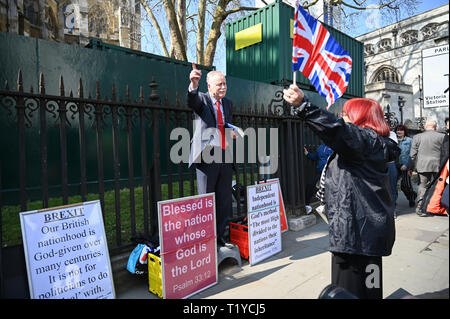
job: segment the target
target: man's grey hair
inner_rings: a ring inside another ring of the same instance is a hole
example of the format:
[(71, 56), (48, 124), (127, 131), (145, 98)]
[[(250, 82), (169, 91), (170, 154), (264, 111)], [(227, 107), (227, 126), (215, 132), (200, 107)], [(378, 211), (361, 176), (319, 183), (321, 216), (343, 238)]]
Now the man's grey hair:
[(432, 119), (430, 119), (426, 121), (425, 127), (427, 128), (431, 128), (436, 129), (437, 125), (437, 124), (436, 120)]
[(206, 80), (209, 85), (211, 80), (214, 76), (220, 75), (223, 75), (224, 76), (222, 72), (218, 71), (213, 71), (215, 70), (211, 71), (207, 73), (207, 77)]

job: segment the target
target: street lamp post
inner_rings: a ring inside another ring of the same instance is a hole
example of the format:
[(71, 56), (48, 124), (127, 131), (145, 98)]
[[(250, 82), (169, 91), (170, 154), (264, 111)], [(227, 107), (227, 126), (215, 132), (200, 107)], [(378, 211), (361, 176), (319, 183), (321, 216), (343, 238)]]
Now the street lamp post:
[(391, 130), (395, 130), (395, 128), (399, 125), (398, 120), (395, 116), (395, 112), (390, 112), (390, 106), (388, 103), (386, 107), (387, 112), (384, 114), (387, 122)]
[(385, 113), (385, 117), (389, 125), (389, 127), (392, 127), (391, 118), (390, 106), (388, 103), (386, 107), (387, 112)]
[(426, 118), (423, 117), (422, 108), (423, 108), (422, 103), (423, 105), (423, 98), (422, 94), (423, 94), (422, 80), (421, 75), (418, 75), (419, 89), (419, 103), (420, 101), (419, 108), (419, 118), (417, 118), (416, 122), (418, 125), (418, 127), (420, 130), (424, 130), (424, 125)]
[(406, 101), (405, 100), (402, 96), (399, 96), (398, 99), (398, 104), (400, 115), (400, 124), (403, 124), (403, 108), (405, 104)]
[(386, 111), (388, 111), (384, 113), (385, 118), (391, 130), (394, 130), (397, 125), (398, 125), (398, 121), (395, 117), (395, 112), (391, 112), (390, 109), (390, 104), (389, 104), (391, 96), (389, 94), (385, 93), (382, 96), (383, 104), (387, 105), (386, 106)]

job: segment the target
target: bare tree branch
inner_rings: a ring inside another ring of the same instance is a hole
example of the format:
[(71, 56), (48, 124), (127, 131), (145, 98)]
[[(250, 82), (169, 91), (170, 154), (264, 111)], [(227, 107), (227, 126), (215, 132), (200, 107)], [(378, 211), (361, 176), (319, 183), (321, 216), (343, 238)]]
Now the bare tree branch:
[(197, 18), (198, 14), (190, 14), (192, 15), (187, 15), (186, 18), (186, 20), (193, 20), (196, 16)]
[(387, 3), (382, 3), (377, 6), (371, 6), (367, 7), (359, 6), (361, 5), (356, 6), (349, 4), (342, 0), (339, 0), (339, 2), (343, 5), (356, 10), (378, 10), (383, 8), (386, 7), (393, 9), (398, 9), (398, 6), (393, 7), (392, 4), (396, 2), (398, 0), (393, 0)]
[(206, 0), (199, 0), (198, 10), (197, 37), (196, 49), (197, 53), (197, 63), (204, 65), (204, 44), (205, 28), (206, 6), (207, 8)]
[(166, 43), (160, 26), (154, 15), (152, 10), (144, 0), (139, 0), (141, 4), (150, 18), (152, 22), (152, 23), (155, 28), (157, 32), (160, 43), (166, 57), (169, 57), (169, 53), (167, 49)]
[(359, 6), (361, 6), (367, 1), (365, 0), (364, 0), (360, 2), (359, 2), (355, 0), (352, 1)]
[[(188, 53), (196, 57), (196, 62), (205, 65), (212, 65), (219, 39), (224, 31), (224, 24), (236, 16), (232, 15), (243, 15), (247, 12), (257, 10), (253, 5), (252, 0), (139, 0), (155, 28), (165, 55), (175, 57), (181, 60), (187, 60)], [(420, 0), (377, 0), (376, 5), (369, 5), (367, 0), (328, 0), (329, 4), (339, 9), (343, 17), (341, 28), (354, 32), (357, 20), (365, 12), (376, 10), (380, 10), (380, 16), (387, 20), (392, 19), (395, 12), (397, 22), (400, 13), (405, 12), (409, 14), (415, 10)], [(306, 9), (319, 4), (319, 0), (302, 0), (302, 6)], [(164, 29), (168, 29), (170, 33), (170, 41), (171, 46), (169, 55), (167, 48), (169, 39), (164, 39)], [(165, 15), (157, 12), (164, 7)], [(266, 4), (266, 0), (261, 0)]]
[(177, 15), (177, 19), (183, 41), (183, 42), (185, 49), (187, 45), (187, 41), (186, 20), (186, 0), (177, 0), (177, 7), (176, 11)]
[(187, 61), (186, 47), (184, 44), (183, 37), (177, 20), (177, 16), (173, 2), (170, 0), (165, 0), (163, 1), (167, 19), (169, 20), (170, 25), (171, 45), (174, 50), (175, 55), (174, 57), (180, 60)]
[(239, 8), (234, 8), (230, 10), (225, 13), (226, 15), (227, 16), (234, 13), (241, 11), (251, 11), (259, 9), (260, 8), (250, 7), (237, 7)]
[(306, 9), (315, 5), (320, 0), (315, 0), (311, 2), (305, 1), (302, 5), (302, 7)]

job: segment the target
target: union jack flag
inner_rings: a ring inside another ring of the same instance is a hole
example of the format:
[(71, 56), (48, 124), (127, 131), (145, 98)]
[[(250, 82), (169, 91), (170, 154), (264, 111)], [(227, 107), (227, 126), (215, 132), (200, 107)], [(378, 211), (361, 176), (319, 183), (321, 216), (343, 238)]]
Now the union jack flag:
[(352, 68), (352, 60), (350, 56), (318, 21), (308, 14), (297, 1), (296, 4), (293, 37), (293, 54), (292, 58), (293, 68), (293, 72), (299, 70), (306, 77), (310, 80), (320, 95), (324, 96), (328, 104), (327, 110), (339, 97), (343, 95), (347, 87)]

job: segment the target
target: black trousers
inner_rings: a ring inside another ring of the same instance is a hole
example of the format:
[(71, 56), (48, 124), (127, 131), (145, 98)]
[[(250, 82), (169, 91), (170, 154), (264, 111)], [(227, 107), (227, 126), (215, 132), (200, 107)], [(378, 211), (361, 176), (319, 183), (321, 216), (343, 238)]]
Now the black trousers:
[(232, 213), (232, 180), (233, 172), (231, 163), (225, 163), (224, 153), (222, 153), (222, 163), (202, 163), (196, 164), (196, 168), (203, 172), (207, 177), (206, 193), (215, 193), (216, 207), (216, 223), (217, 237), (225, 239), (224, 234), (227, 224)]
[(383, 299), (382, 286), (382, 256), (367, 256), (337, 253), (332, 252), (332, 284), (340, 287), (360, 299)]
[(309, 205), (314, 194), (314, 191), (317, 191), (316, 185), (319, 180), (321, 176), (321, 171), (316, 171), (316, 172), (313, 178), (310, 182), (308, 182), (306, 186), (305, 199), (305, 204), (308, 205)]

